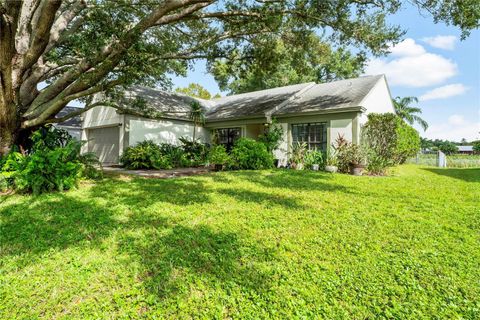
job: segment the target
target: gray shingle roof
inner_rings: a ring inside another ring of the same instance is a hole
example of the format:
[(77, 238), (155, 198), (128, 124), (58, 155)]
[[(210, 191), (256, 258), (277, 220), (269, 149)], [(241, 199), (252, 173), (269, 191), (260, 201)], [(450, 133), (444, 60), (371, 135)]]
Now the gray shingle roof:
[(229, 96), (213, 100), (214, 107), (206, 113), (207, 120), (226, 120), (234, 118), (238, 118), (264, 116), (266, 112), (290, 98), (290, 97), (313, 83), (303, 83), (305, 84), (300, 84), (264, 90), (241, 94)]
[(213, 121), (260, 117), (265, 117), (267, 113), (277, 117), (290, 114), (321, 112), (327, 110), (337, 110), (354, 107), (359, 107), (362, 101), (376, 84), (384, 75), (377, 75), (337, 81), (322, 84), (306, 83), (228, 96), (212, 100), (206, 100), (194, 98), (178, 93), (137, 86), (131, 88), (125, 92), (126, 101), (121, 104), (128, 108), (128, 100), (139, 96), (146, 100), (148, 105), (159, 111), (167, 118), (188, 119), (188, 114), (191, 109), (191, 101), (199, 101), (204, 108), (207, 121)]
[[(82, 125), (82, 123), (81, 116), (75, 116), (63, 122), (57, 124), (60, 126), (64, 126), (81, 129)], [(76, 107), (67, 106), (58, 113), (56, 117), (59, 118), (63, 117), (72, 112), (80, 110)]]
[(375, 85), (384, 75), (377, 76), (369, 76), (332, 82), (329, 83), (317, 84), (308, 89), (300, 95), (297, 99), (293, 99), (286, 104), (283, 108), (273, 113), (273, 115), (281, 115), (301, 113), (312, 112), (317, 112), (327, 110), (349, 108), (354, 107), (358, 107), (362, 101)]
[(125, 99), (122, 103), (124, 107), (128, 107), (128, 101), (133, 100), (137, 97), (145, 99), (149, 107), (152, 107), (159, 111), (167, 118), (188, 119), (188, 115), (191, 109), (191, 103), (194, 101), (199, 101), (206, 110), (210, 102), (202, 99), (196, 99), (183, 94), (155, 89), (141, 86), (134, 86), (125, 92)]

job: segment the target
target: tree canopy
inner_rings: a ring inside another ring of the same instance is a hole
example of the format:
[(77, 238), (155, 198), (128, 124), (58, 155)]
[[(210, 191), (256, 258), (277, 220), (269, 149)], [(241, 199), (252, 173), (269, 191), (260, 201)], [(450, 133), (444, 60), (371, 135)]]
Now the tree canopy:
[[(176, 88), (175, 91), (189, 96), (204, 99), (209, 101), (212, 97), (211, 93), (206, 89), (204, 87), (197, 83), (191, 83), (186, 87), (180, 88)], [(221, 95), (217, 94), (212, 98), (217, 98)]]
[(415, 97), (396, 97), (393, 101), (394, 108), (397, 115), (406, 122), (412, 125), (417, 122), (425, 131), (428, 127), (428, 123), (418, 115), (422, 113), (421, 109), (418, 107), (411, 106), (412, 103), (418, 103), (418, 99)]
[[(397, 12), (405, 3), (417, 5), (421, 12), (430, 14), (436, 22), (442, 21), (459, 27), (463, 36), (467, 36), (470, 30), (479, 26), (480, 9), (476, 0), (414, 0), (410, 1), (390, 0), (365, 1), (361, 0), (329, 1), (309, 0), (115, 0), (0, 0), (0, 155), (6, 152), (21, 134), (48, 123), (63, 121), (97, 105), (109, 105), (124, 111), (115, 102), (121, 92), (119, 88), (136, 84), (171, 88), (170, 74), (185, 75), (192, 61), (205, 58), (211, 66), (219, 59), (248, 59), (247, 52), (262, 50), (263, 45), (268, 43), (278, 45), (290, 34), (306, 37), (314, 31), (332, 46), (355, 46), (360, 52), (385, 53), (389, 44), (398, 42), (403, 34), (401, 27), (387, 24), (386, 16)], [(78, 99), (85, 101), (87, 107), (60, 118), (55, 117), (69, 102)], [(102, 101), (92, 101), (92, 95), (104, 92)]]
[(287, 31), (276, 35), (262, 35), (254, 39), (249, 46), (231, 51), (227, 57), (212, 61), (209, 65), (209, 69), (214, 76), (222, 90), (235, 94), (307, 82), (324, 82), (358, 76), (362, 72), (366, 57), (362, 52), (354, 55), (344, 46), (335, 49), (313, 31), (304, 32)]

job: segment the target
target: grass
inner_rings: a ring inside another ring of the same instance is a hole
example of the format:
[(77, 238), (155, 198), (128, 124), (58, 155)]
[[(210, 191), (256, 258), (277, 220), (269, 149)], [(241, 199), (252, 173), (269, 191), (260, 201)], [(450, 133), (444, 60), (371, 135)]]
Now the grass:
[(448, 167), (457, 168), (465, 168), (474, 167), (479, 168), (480, 166), (480, 155), (476, 155), (456, 154), (458, 155), (453, 155), (447, 156), (447, 165)]
[(317, 318), (340, 319), (383, 318), (419, 319), (426, 318), (480, 318), (480, 169), (436, 169), (407, 165), (398, 168), (392, 177), (358, 177), (311, 172), (277, 171), (217, 173), (205, 176), (165, 180), (134, 178), (108, 178), (96, 184), (85, 184), (78, 190), (35, 197), (14, 195), (0, 197), (0, 319), (68, 318), (87, 319), (149, 318)]

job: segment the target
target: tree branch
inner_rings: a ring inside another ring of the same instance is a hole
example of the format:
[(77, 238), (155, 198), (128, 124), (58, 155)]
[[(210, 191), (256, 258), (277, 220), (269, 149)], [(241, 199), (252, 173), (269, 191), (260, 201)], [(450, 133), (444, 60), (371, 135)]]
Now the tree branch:
[(56, 14), (61, 4), (61, 0), (44, 0), (40, 8), (40, 12), (36, 21), (32, 23), (32, 27), (33, 33), (30, 47), (23, 57), (19, 75), (22, 76), (26, 70), (33, 66), (43, 53), (48, 44), (50, 32), (55, 21)]
[(115, 107), (113, 106), (115, 104), (104, 101), (99, 102), (93, 103), (88, 105), (83, 108), (79, 108), (79, 110), (72, 112), (71, 112), (66, 115), (62, 117), (55, 118), (49, 119), (44, 122), (45, 124), (52, 123), (60, 123), (68, 120), (74, 117), (78, 116), (87, 111), (95, 107), (100, 106), (108, 106)]

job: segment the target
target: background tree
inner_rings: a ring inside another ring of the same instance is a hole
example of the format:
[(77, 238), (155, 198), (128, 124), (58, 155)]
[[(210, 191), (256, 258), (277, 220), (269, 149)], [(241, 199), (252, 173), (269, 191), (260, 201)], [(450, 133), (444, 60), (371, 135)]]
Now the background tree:
[(418, 123), (425, 131), (428, 127), (428, 123), (423, 119), (417, 115), (423, 113), (419, 107), (415, 107), (409, 106), (413, 103), (418, 103), (418, 99), (415, 97), (405, 97), (401, 98), (397, 96), (393, 101), (394, 108), (397, 115), (402, 119), (411, 125)]
[[(328, 43), (333, 46), (351, 46), (376, 55), (386, 53), (389, 45), (398, 42), (403, 34), (401, 28), (386, 24), (386, 17), (398, 11), (404, 3), (417, 5), (422, 12), (432, 15), (435, 22), (441, 21), (460, 27), (463, 36), (467, 36), (470, 30), (479, 26), (480, 9), (476, 0), (456, 1), (452, 0), (410, 1), (388, 0), (366, 1), (350, 0), (338, 1), (298, 0), (259, 1), (213, 0), (0, 0), (0, 155), (9, 151), (13, 143), (18, 143), (34, 129), (48, 123), (61, 122), (95, 106), (106, 105), (117, 108), (121, 112), (128, 111), (114, 102), (122, 98), (122, 87), (138, 84), (167, 88), (171, 87), (170, 74), (184, 75), (195, 59), (206, 59), (210, 64), (218, 58), (235, 59), (234, 51), (248, 52), (258, 37), (292, 33), (299, 34), (315, 32), (328, 34)], [(61, 117), (56, 116), (73, 99), (85, 102), (84, 108)], [(91, 97), (100, 92), (103, 99), (94, 101)], [(128, 112), (135, 112), (133, 104)]]
[(454, 143), (449, 141), (445, 141), (438, 145), (438, 149), (447, 155), (450, 155), (458, 152), (458, 146)]
[(288, 30), (278, 35), (261, 35), (253, 40), (251, 45), (234, 50), (226, 58), (215, 60), (208, 66), (209, 70), (214, 76), (221, 90), (227, 91), (231, 94), (235, 94), (307, 82), (326, 82), (341, 79), (355, 77), (361, 74), (366, 60), (365, 54), (361, 52), (356, 55), (351, 54), (347, 49), (342, 47), (335, 50), (324, 40), (312, 31), (308, 32), (292, 32)]
[(427, 150), (431, 150), (434, 146), (434, 143), (429, 139), (421, 137), (420, 140), (421, 149), (425, 151)]
[(476, 153), (480, 153), (480, 140), (476, 140), (478, 141), (474, 141), (472, 142), (473, 146), (473, 151)]
[(205, 117), (204, 110), (200, 103), (196, 101), (194, 101), (190, 104), (191, 109), (188, 116), (189, 116), (190, 121), (191, 119), (194, 125), (193, 130), (193, 141), (195, 141), (196, 137), (196, 130), (197, 126), (202, 125), (205, 123)]
[[(192, 97), (195, 97), (207, 100), (210, 100), (212, 97), (211, 93), (206, 89), (204, 87), (197, 83), (190, 83), (187, 87), (174, 89), (177, 92), (182, 93)], [(217, 94), (212, 98), (217, 98), (221, 95)]]

